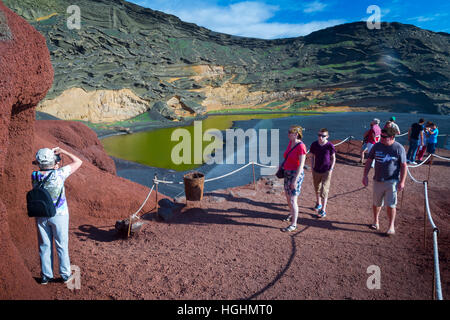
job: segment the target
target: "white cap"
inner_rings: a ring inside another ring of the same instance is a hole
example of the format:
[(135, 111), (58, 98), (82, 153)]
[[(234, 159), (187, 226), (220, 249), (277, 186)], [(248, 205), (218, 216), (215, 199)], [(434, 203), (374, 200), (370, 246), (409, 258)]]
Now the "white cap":
[(44, 165), (52, 165), (56, 162), (55, 161), (56, 158), (54, 153), (51, 149), (47, 148), (45, 148), (38, 150), (38, 152), (36, 154), (36, 159), (39, 164)]

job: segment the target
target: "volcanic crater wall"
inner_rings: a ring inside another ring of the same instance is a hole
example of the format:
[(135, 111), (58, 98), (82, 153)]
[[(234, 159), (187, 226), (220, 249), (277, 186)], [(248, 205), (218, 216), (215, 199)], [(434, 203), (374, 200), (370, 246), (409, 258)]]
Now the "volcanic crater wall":
[[(50, 299), (49, 293), (37, 284), (39, 264), (35, 221), (26, 215), (26, 193), (31, 187), (30, 174), (35, 168), (31, 163), (38, 148), (59, 146), (83, 159), (83, 166), (65, 182), (70, 215), (70, 229), (78, 230), (78, 223), (85, 224), (94, 219), (101, 219), (103, 225), (106, 221), (113, 227), (116, 220), (127, 218), (139, 208), (149, 192), (148, 188), (117, 176), (114, 161), (108, 157), (95, 133), (82, 123), (69, 121), (35, 121), (35, 110), (39, 101), (43, 99), (52, 84), (54, 76), (49, 54), (44, 38), (24, 20), (5, 7), (0, 1), (0, 81), (0, 299)], [(155, 208), (154, 199), (149, 199), (141, 212), (149, 212)], [(76, 257), (71, 257), (71, 264), (77, 264)], [(66, 156), (63, 156), (63, 165), (67, 163)], [(162, 194), (159, 199), (165, 198)]]
[(29, 173), (31, 169), (31, 162), (34, 132), (35, 108), (39, 101), (43, 99), (52, 85), (53, 73), (49, 52), (46, 45), (45, 38), (25, 21), (3, 5), (0, 0), (0, 289), (0, 299), (39, 299), (46, 298), (46, 294), (34, 281), (21, 256), (27, 246), (36, 249), (36, 243), (28, 243), (22, 235), (31, 233), (35, 234), (33, 223), (26, 215), (24, 195), (29, 187)]

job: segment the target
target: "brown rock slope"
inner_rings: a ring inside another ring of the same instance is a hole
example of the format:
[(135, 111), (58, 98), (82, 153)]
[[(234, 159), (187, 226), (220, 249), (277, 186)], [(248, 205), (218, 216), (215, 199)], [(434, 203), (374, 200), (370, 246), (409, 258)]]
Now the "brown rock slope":
[[(52, 84), (53, 72), (44, 38), (23, 20), (10, 11), (0, 1), (0, 236), (0, 299), (48, 299), (53, 297), (36, 282), (40, 275), (35, 220), (28, 218), (26, 211), (25, 194), (31, 187), (30, 175), (33, 168), (31, 163), (37, 148), (59, 146), (65, 148), (78, 155), (84, 160), (83, 168), (67, 181), (68, 202), (72, 220), (76, 223), (78, 217), (83, 217), (83, 223), (88, 223), (90, 217), (100, 217), (123, 218), (137, 210), (148, 192), (148, 188), (133, 183), (115, 176), (114, 163), (106, 155), (95, 134), (89, 129), (79, 123), (43, 121), (37, 125), (37, 135), (35, 140), (35, 108)], [(150, 200), (145, 210), (153, 204)]]
[[(397, 235), (389, 238), (382, 234), (387, 228), (386, 212), (382, 213), (380, 233), (367, 228), (371, 221), (371, 187), (363, 188), (361, 183), (362, 167), (356, 166), (359, 142), (338, 146), (338, 162), (333, 178), (327, 218), (319, 221), (313, 211), (314, 201), (311, 172), (307, 171), (300, 202), (299, 231), (287, 235), (279, 230), (288, 224), (280, 220), (288, 213), (280, 181), (276, 179), (259, 180), (256, 192), (252, 185), (208, 193), (202, 202), (190, 202), (167, 222), (158, 219), (154, 210), (141, 218), (148, 223), (137, 237), (126, 240), (117, 239), (114, 230), (114, 220), (105, 214), (95, 218), (91, 212), (96, 209), (78, 196), (90, 178), (88, 172), (94, 172), (90, 165), (69, 183), (69, 203), (71, 210), (70, 246), (72, 263), (81, 268), (81, 289), (70, 291), (60, 283), (52, 283), (44, 289), (53, 299), (345, 299), (432, 299), (433, 265), (430, 225), (426, 223), (427, 248), (424, 248), (423, 186), (408, 179), (397, 220)], [(440, 230), (439, 238), (440, 266), (444, 298), (450, 293), (448, 285), (449, 274), (448, 259), (450, 244), (448, 198), (441, 196), (449, 193), (450, 162), (434, 161), (430, 174), (430, 205), (433, 218)], [(366, 284), (370, 274), (366, 270), (374, 264), (381, 269), (381, 288), (370, 290)], [(103, 173), (102, 192), (96, 195), (98, 201), (104, 205), (112, 180), (110, 173)], [(415, 177), (422, 180), (427, 178), (429, 167), (425, 165), (411, 170)], [(39, 265), (35, 262), (28, 265), (34, 276), (39, 273)], [(439, 154), (449, 157), (450, 151), (438, 150)], [(116, 199), (113, 204), (119, 206), (124, 199)], [(134, 199), (145, 197), (143, 192)], [(133, 211), (124, 206), (122, 211)]]
[(43, 97), (52, 85), (53, 73), (48, 50), (44, 38), (23, 19), (17, 16), (0, 2), (0, 248), (0, 299), (11, 298), (43, 298), (48, 297), (47, 293), (35, 284), (28, 269), (21, 258), (24, 253), (23, 249), (29, 244), (23, 236), (32, 232), (32, 223), (24, 216), (24, 195), (28, 186), (24, 181), (29, 177), (30, 159), (33, 144), (32, 140), (34, 129), (33, 125), (35, 116), (34, 108)]

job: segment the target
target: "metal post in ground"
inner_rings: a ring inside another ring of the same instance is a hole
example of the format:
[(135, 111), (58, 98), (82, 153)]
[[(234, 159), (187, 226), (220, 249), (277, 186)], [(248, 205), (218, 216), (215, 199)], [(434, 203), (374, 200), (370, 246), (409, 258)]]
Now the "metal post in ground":
[[(426, 200), (424, 195), (424, 247), (425, 251), (427, 247), (426, 240), (426, 225), (427, 219), (426, 204)], [(427, 181), (424, 181), (424, 188), (427, 188)]]
[(155, 201), (156, 201), (155, 205), (156, 209), (156, 213), (158, 214), (158, 187), (157, 174), (155, 173), (154, 179), (153, 181), (155, 185), (155, 197), (156, 197)]
[(432, 291), (433, 289), (432, 294), (432, 300), (436, 300), (436, 277), (435, 270), (433, 267), (433, 282)]

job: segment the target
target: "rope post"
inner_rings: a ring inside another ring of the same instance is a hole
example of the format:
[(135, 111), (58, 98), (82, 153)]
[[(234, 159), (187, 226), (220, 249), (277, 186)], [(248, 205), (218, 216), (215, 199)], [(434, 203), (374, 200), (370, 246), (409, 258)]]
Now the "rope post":
[(256, 190), (257, 188), (256, 187), (255, 172), (254, 162), (252, 162), (253, 179), (254, 189)]
[(433, 281), (432, 290), (432, 300), (436, 300), (436, 277), (435, 270), (433, 267), (433, 279), (432, 283)]
[(129, 220), (129, 224), (128, 229), (127, 238), (131, 237), (130, 236), (131, 228), (132, 220), (132, 216), (130, 216)]
[(156, 203), (155, 201), (156, 209), (156, 213), (158, 213), (158, 185), (157, 176), (156, 172), (154, 176), (155, 192), (156, 190), (155, 194), (156, 200), (155, 198)]
[[(426, 200), (424, 196), (424, 247), (425, 251), (427, 247), (426, 238), (426, 225), (427, 219), (426, 204)], [(427, 181), (424, 181), (424, 188), (427, 188)]]

